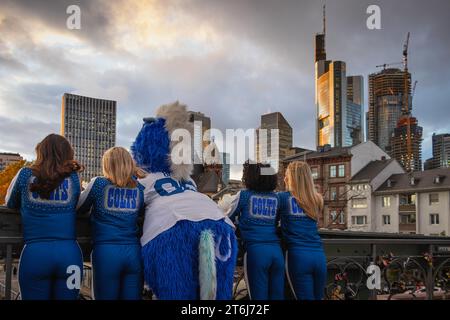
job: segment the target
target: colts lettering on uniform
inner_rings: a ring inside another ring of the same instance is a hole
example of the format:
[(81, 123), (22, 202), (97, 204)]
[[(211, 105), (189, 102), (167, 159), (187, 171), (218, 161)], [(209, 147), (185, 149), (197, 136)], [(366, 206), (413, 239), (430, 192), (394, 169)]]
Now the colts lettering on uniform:
[(262, 197), (252, 196), (251, 199), (251, 213), (253, 216), (267, 218), (272, 218), (276, 216), (277, 206), (277, 200), (274, 198)]
[(136, 209), (137, 205), (137, 198), (138, 194), (136, 189), (130, 189), (110, 187), (107, 192), (107, 199), (106, 204), (109, 209)]
[(291, 210), (291, 214), (294, 215), (304, 215), (304, 212), (302, 208), (298, 205), (297, 200), (293, 197), (290, 198)]
[(67, 202), (69, 198), (69, 180), (65, 179), (54, 191), (50, 193), (50, 197), (47, 199), (42, 199), (37, 192), (32, 192), (31, 195), (34, 200), (42, 201), (63, 202)]

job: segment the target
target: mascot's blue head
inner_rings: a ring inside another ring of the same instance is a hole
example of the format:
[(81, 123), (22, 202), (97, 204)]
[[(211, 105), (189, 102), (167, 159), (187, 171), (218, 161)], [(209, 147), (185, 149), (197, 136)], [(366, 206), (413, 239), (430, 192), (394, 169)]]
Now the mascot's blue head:
[(143, 126), (131, 147), (131, 152), (138, 166), (150, 173), (155, 173), (160, 172), (169, 175), (179, 180), (185, 180), (189, 179), (193, 166), (190, 156), (188, 161), (174, 163), (171, 156), (175, 145), (183, 142), (188, 148), (184, 150), (190, 150), (190, 141), (171, 141), (174, 131), (178, 129), (184, 129), (192, 133), (192, 123), (189, 122), (189, 115), (186, 106), (176, 102), (171, 104), (160, 106), (156, 113), (156, 118), (145, 118)]

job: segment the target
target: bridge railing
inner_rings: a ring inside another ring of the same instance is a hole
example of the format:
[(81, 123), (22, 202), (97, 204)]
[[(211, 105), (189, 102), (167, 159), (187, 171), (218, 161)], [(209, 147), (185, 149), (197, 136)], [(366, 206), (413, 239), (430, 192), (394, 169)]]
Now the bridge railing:
[[(450, 294), (450, 237), (431, 237), (427, 236), (344, 231), (320, 230), (324, 245), (324, 249), (327, 257), (328, 275), (326, 290), (326, 299), (425, 299), (448, 298)], [(13, 278), (23, 245), (20, 215), (15, 211), (0, 206), (0, 276), (3, 270), (3, 278), (0, 277), (0, 296), (3, 292), (4, 299), (13, 299), (18, 297), (18, 292), (12, 289)], [(78, 241), (81, 247), (85, 258), (90, 256), (91, 249), (89, 220), (87, 216), (80, 216), (77, 221), (77, 229)], [(234, 293), (240, 289), (236, 297), (245, 297), (245, 283), (242, 276), (237, 275)], [(371, 265), (377, 266), (380, 273), (372, 275), (368, 271)], [(242, 268), (237, 267), (237, 273), (242, 274)]]

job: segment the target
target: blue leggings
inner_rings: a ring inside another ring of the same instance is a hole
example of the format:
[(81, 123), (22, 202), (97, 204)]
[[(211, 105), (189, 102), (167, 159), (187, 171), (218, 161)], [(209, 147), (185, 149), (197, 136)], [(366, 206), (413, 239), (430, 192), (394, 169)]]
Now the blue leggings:
[(140, 245), (110, 244), (95, 244), (91, 257), (93, 270), (93, 286), (94, 298), (97, 300), (140, 300), (142, 296), (143, 282), (141, 260), (141, 249)]
[(299, 300), (321, 300), (323, 299), (326, 282), (327, 269), (326, 264), (326, 258), (322, 249), (298, 247), (290, 247), (287, 253), (287, 274), (290, 284), (295, 296)]
[(83, 272), (83, 268), (82, 253), (78, 244), (75, 240), (60, 240), (56, 241), (34, 242), (25, 245), (22, 252), (19, 265), (19, 283), (22, 300), (75, 300), (78, 298)]
[(246, 279), (247, 284), (250, 297), (253, 300), (284, 300), (284, 282), (285, 278), (284, 273), (284, 259), (282, 251), (279, 244), (252, 244), (247, 247), (244, 259)]

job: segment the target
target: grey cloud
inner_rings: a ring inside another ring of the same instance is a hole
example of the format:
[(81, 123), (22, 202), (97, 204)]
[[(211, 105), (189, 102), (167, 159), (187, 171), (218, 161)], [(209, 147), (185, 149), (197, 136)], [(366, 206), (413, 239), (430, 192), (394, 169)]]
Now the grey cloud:
[[(220, 128), (250, 128), (258, 126), (260, 114), (269, 111), (281, 111), (294, 128), (296, 145), (314, 149), (314, 90), (313, 35), (322, 29), (321, 2), (312, 0), (306, 1), (237, 0), (217, 1), (206, 0), (164, 1), (160, 5), (173, 6), (203, 23), (211, 24), (218, 33), (232, 37), (228, 52), (218, 52), (203, 58), (183, 56), (158, 60), (148, 60), (144, 57), (131, 57), (115, 50), (112, 6), (124, 4), (110, 1), (12, 1), (0, 0), (1, 6), (12, 15), (4, 26), (29, 54), (26, 58), (36, 62), (47, 72), (53, 72), (62, 79), (60, 85), (48, 90), (45, 105), (55, 101), (55, 108), (59, 108), (59, 101), (51, 97), (68, 90), (75, 91), (89, 78), (105, 91), (118, 86), (127, 90), (127, 97), (108, 97), (119, 101), (118, 143), (128, 147), (140, 127), (142, 117), (152, 113), (158, 105), (178, 99), (193, 108), (211, 116), (214, 126)], [(384, 1), (362, 0), (327, 0), (327, 52), (330, 59), (347, 61), (347, 74), (362, 74), (367, 82), (368, 74), (376, 71), (375, 65), (401, 60), (402, 47), (406, 32), (411, 31), (410, 70), (419, 82), (414, 102), (414, 114), (425, 129), (424, 160), (430, 153), (429, 138), (434, 131), (450, 131), (447, 120), (450, 116), (450, 66), (447, 62), (450, 49), (448, 38), (450, 2), (446, 0), (415, 1), (411, 0)], [(22, 25), (28, 20), (38, 19), (52, 27), (84, 40), (89, 45), (104, 52), (109, 50), (135, 67), (133, 71), (111, 70), (101, 73), (97, 70), (85, 70), (84, 61), (72, 61), (64, 55), (64, 49), (27, 46), (27, 36)], [(241, 46), (247, 42), (269, 56), (272, 64), (261, 68), (246, 60)], [(65, 30), (66, 8), (70, 4), (79, 4), (82, 9), (82, 30), (75, 32)], [(382, 30), (371, 31), (366, 28), (366, 9), (369, 4), (378, 4), (382, 11)], [(12, 108), (24, 102), (19, 99), (9, 98)], [(11, 68), (17, 62), (27, 65), (28, 61), (23, 61), (11, 56)], [(46, 88), (33, 87), (34, 96)], [(9, 93), (22, 95), (25, 87)], [(0, 61), (0, 68), (7, 65), (7, 61)], [(35, 112), (30, 104), (28, 112)]]

